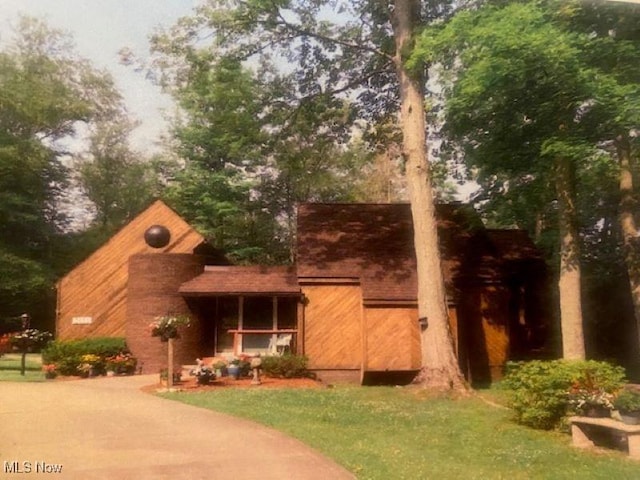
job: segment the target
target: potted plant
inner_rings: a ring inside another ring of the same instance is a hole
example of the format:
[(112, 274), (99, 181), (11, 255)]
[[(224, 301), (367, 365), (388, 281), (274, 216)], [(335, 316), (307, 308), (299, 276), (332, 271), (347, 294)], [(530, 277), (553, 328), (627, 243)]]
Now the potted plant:
[(640, 392), (628, 389), (623, 389), (616, 397), (613, 402), (613, 407), (619, 412), (620, 418), (625, 424), (637, 425), (640, 424)]
[(111, 371), (115, 375), (134, 375), (137, 363), (137, 359), (128, 353), (120, 353), (117, 355), (106, 358), (106, 367), (107, 371)]
[(35, 349), (46, 345), (52, 338), (52, 334), (48, 332), (42, 332), (36, 329), (27, 329), (11, 335), (9, 339), (10, 345), (21, 353), (21, 375), (24, 376), (26, 371), (26, 355)]
[(568, 393), (568, 401), (570, 405), (574, 407), (577, 413), (589, 417), (609, 417), (613, 406), (614, 395), (600, 388), (586, 388), (573, 386)]
[(162, 342), (167, 342), (171, 339), (180, 339), (179, 330), (180, 327), (189, 327), (190, 323), (190, 317), (183, 315), (167, 315), (158, 317), (149, 326), (151, 332), (151, 336), (160, 338)]
[(227, 364), (223, 361), (217, 361), (212, 367), (215, 371), (216, 376), (218, 377), (222, 377), (227, 375)]
[(216, 376), (211, 366), (205, 365), (201, 362), (195, 369), (191, 371), (191, 375), (195, 375), (198, 385), (207, 385), (211, 383), (211, 381), (215, 380)]
[[(159, 373), (160, 381), (160, 385), (165, 387), (169, 385), (168, 379), (169, 381), (168, 374), (168, 369), (164, 368), (166, 369), (161, 369)], [(171, 379), (172, 381), (172, 385), (180, 382), (181, 380), (181, 373), (179, 372), (174, 372)]]
[(50, 364), (46, 364), (42, 366), (42, 369), (44, 373), (45, 378), (48, 379), (53, 379), (57, 377), (56, 365), (52, 363)]
[(241, 369), (240, 368), (240, 360), (236, 358), (235, 358), (231, 360), (230, 361), (227, 367), (228, 372), (229, 376), (233, 378), (234, 379), (238, 379), (239, 378)]
[[(179, 327), (189, 327), (190, 323), (190, 319), (188, 316), (180, 315), (164, 315), (166, 316), (156, 317), (155, 321), (149, 325), (151, 336), (159, 337), (161, 341), (167, 343), (167, 361), (168, 371), (173, 372), (173, 341), (180, 338), (179, 331)], [(171, 388), (174, 382), (173, 374), (171, 377), (167, 376), (167, 387)]]

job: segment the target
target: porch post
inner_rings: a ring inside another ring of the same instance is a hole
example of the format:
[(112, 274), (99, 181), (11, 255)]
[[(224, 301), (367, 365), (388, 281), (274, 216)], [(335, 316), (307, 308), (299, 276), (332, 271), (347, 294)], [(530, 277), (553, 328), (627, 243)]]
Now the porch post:
[[(273, 298), (272, 317), (272, 329), (277, 331), (278, 327), (278, 299), (275, 295)], [(273, 333), (272, 336), (272, 345), (275, 345), (275, 343), (277, 339), (277, 333)], [(276, 349), (277, 351), (277, 346)]]
[(167, 386), (170, 390), (173, 386), (173, 371), (174, 367), (173, 354), (174, 356), (173, 349), (173, 338), (168, 338), (167, 346), (168, 356), (167, 380)]
[[(239, 295), (238, 322), (238, 330), (242, 331), (244, 329), (243, 325), (244, 307), (244, 297)], [(238, 355), (238, 351), (237, 349), (239, 345), (240, 353), (243, 349), (243, 337), (242, 333), (237, 333), (239, 338), (238, 342), (234, 342), (234, 355)]]

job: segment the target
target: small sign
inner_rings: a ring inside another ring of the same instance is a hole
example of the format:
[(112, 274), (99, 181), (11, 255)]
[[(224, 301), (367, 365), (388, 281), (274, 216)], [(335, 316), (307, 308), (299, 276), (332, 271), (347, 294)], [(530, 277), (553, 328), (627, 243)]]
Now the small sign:
[(74, 325), (85, 325), (92, 324), (93, 320), (94, 319), (90, 316), (80, 316), (76, 317), (73, 317), (71, 323)]

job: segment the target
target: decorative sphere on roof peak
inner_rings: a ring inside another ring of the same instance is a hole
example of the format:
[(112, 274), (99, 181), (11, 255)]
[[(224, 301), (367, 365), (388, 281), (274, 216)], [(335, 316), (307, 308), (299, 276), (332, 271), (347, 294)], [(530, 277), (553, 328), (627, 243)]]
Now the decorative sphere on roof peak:
[(168, 245), (170, 240), (171, 236), (170, 232), (168, 228), (162, 225), (153, 225), (147, 229), (144, 234), (144, 238), (146, 243), (153, 248), (162, 248)]

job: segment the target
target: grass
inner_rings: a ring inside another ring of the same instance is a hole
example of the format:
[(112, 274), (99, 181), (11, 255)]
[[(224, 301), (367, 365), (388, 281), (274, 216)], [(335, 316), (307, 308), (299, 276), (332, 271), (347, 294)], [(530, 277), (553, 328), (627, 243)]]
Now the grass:
[(27, 354), (25, 377), (20, 374), (21, 362), (21, 355), (11, 353), (0, 356), (0, 381), (33, 382), (45, 381), (42, 371), (42, 363), (40, 354)]
[(640, 464), (627, 459), (621, 453), (583, 452), (570, 447), (570, 436), (557, 433), (536, 431), (515, 425), (509, 419), (507, 410), (489, 405), (478, 398), (453, 399), (428, 397), (414, 390), (388, 387), (341, 387), (332, 389), (312, 390), (299, 389), (261, 390), (233, 389), (195, 393), (171, 393), (161, 395), (167, 398), (253, 420), (291, 435), (329, 456), (362, 479), (510, 479), (640, 479)]

